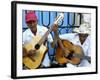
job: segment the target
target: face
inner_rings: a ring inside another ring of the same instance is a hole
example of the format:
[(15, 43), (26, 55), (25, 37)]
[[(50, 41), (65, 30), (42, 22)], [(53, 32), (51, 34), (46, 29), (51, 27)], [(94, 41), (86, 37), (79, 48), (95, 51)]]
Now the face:
[(29, 21), (28, 23), (27, 21), (27, 26), (30, 28), (32, 32), (36, 32), (37, 30), (37, 21)]
[(79, 36), (82, 37), (87, 37), (88, 35), (89, 34), (85, 34), (79, 33)]

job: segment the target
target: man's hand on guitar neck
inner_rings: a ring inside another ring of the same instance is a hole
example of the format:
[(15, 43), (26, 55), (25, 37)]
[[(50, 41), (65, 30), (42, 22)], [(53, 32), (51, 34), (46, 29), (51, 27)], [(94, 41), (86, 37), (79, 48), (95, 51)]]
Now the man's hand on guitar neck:
[(53, 29), (52, 29), (55, 33), (58, 29), (58, 24), (53, 24)]

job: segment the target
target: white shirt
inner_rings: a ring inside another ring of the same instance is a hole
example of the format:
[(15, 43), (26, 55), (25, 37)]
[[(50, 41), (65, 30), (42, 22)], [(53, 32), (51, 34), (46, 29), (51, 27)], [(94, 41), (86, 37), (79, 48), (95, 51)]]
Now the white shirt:
[[(69, 33), (67, 34), (60, 35), (61, 40), (62, 39), (65, 39), (66, 41), (66, 39), (72, 42), (73, 44), (78, 45), (79, 45), (83, 48), (85, 56), (91, 56), (91, 43), (90, 39), (91, 41), (91, 36), (88, 36), (82, 45), (79, 39), (79, 37), (77, 33)], [(84, 58), (78, 66), (90, 66), (90, 63), (85, 59)], [(70, 64), (66, 65), (70, 67), (71, 66), (73, 66), (73, 65), (69, 63)], [(75, 66), (75, 65), (74, 64), (74, 66)]]
[[(30, 42), (35, 35), (32, 33), (30, 29), (27, 29), (27, 30), (23, 32), (23, 44)], [(37, 25), (37, 31), (36, 35), (40, 35), (41, 37), (45, 34), (48, 29), (46, 27)], [(48, 39), (49, 42), (53, 42), (52, 36), (49, 34), (47, 39)]]

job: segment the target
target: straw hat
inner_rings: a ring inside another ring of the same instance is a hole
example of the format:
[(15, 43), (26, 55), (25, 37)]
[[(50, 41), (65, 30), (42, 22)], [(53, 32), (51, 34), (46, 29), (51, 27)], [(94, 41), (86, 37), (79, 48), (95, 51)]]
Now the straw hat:
[(84, 23), (82, 24), (81, 24), (79, 28), (75, 28), (74, 27), (73, 32), (86, 34), (91, 34), (91, 28), (89, 24), (90, 23)]

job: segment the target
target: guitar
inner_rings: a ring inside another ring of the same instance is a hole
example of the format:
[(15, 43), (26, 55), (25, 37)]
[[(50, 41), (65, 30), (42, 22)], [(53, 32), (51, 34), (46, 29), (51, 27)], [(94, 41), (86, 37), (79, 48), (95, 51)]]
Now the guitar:
[(89, 61), (90, 62), (91, 62), (91, 58), (89, 56), (85, 56), (83, 50), (81, 46), (77, 45), (75, 45), (71, 42), (67, 40), (61, 40), (59, 37), (57, 32), (56, 31), (56, 36), (58, 36), (58, 39), (57, 37), (59, 45), (58, 46), (56, 50), (55, 56), (55, 60), (60, 64), (70, 63), (76, 65), (80, 63), (82, 59), (85, 59)]
[[(43, 43), (46, 41), (47, 37), (52, 30), (53, 30), (53, 26), (49, 29), (48, 30), (43, 36), (44, 37), (38, 36), (40, 35), (33, 37), (32, 41), (27, 44), (24, 45), (23, 48), (24, 51), (23, 52), (24, 54), (29, 52), (31, 50), (36, 50), (36, 52), (35, 53), (28, 56), (28, 55), (23, 57), (23, 64), (29, 69), (35, 69), (39, 67), (40, 66), (45, 54), (46, 53), (48, 49), (47, 48)], [(54, 22), (54, 24), (58, 24), (64, 17), (64, 14), (62, 13), (60, 13), (57, 17)]]

